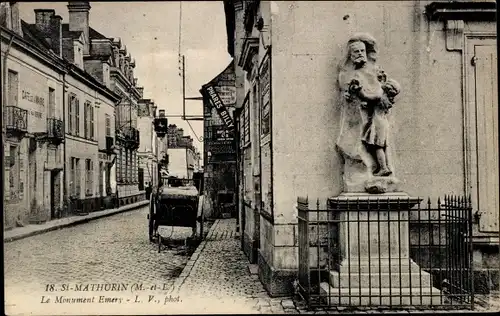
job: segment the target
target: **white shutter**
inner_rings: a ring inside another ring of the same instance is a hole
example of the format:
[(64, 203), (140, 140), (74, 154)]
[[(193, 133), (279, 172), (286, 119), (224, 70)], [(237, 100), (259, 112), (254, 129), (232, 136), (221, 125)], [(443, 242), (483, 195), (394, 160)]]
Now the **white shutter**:
[(475, 66), (477, 125), (478, 192), (478, 199), (477, 203), (479, 211), (481, 215), (480, 222), (480, 230), (486, 232), (499, 232), (499, 205), (500, 203), (498, 194), (499, 190), (498, 167), (499, 162), (498, 155), (498, 96), (497, 86), (498, 82), (497, 73), (497, 61), (496, 46), (490, 45), (475, 45), (475, 52), (476, 62)]

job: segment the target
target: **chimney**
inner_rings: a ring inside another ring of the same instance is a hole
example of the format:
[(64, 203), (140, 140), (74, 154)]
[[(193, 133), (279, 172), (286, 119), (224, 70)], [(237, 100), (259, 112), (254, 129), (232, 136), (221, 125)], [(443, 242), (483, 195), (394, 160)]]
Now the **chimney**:
[(51, 37), (50, 35), (52, 49), (58, 56), (62, 58), (62, 17), (58, 15), (53, 15), (55, 16), (52, 16), (50, 21), (51, 27)]
[(85, 42), (83, 52), (85, 56), (89, 54), (90, 39), (89, 38), (89, 11), (91, 7), (88, 1), (70, 1), (68, 5), (69, 15), (69, 31), (82, 31), (84, 35)]
[(34, 10), (35, 14), (35, 23), (38, 30), (45, 35), (46, 39), (50, 35), (51, 31), (51, 20), (52, 18), (55, 14), (55, 10), (51, 9), (36, 9)]
[(51, 9), (35, 9), (35, 24), (38, 30), (43, 34), (45, 39), (49, 42), (53, 51), (59, 56), (62, 57), (62, 32), (61, 23), (62, 17), (55, 15), (55, 10)]
[(11, 21), (11, 26), (13, 31), (22, 36), (23, 35), (21, 25), (21, 21), (19, 13), (19, 3), (17, 2), (10, 2), (10, 7)]

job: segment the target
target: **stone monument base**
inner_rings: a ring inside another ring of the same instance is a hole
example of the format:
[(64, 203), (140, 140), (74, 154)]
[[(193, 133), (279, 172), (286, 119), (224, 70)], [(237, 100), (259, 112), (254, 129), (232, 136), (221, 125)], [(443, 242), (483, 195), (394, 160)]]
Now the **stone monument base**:
[(409, 210), (421, 200), (411, 197), (405, 193), (400, 193), (377, 194), (345, 193), (328, 201), (329, 207), (340, 218), (338, 240), (342, 259), (335, 271), (329, 271), (329, 282), (320, 283), (321, 292), (332, 305), (384, 305), (438, 305), (442, 303), (441, 292), (432, 286), (432, 278), (430, 274), (422, 270), (410, 257), (409, 240)]

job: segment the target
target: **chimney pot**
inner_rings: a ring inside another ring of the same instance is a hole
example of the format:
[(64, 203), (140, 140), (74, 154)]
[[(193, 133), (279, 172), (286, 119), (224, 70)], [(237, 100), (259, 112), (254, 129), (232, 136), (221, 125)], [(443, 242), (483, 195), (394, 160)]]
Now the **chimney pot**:
[(51, 9), (36, 9), (34, 10), (35, 14), (35, 19), (36, 27), (42, 32), (46, 35), (50, 34), (51, 28), (51, 19), (55, 14), (55, 10)]
[(89, 54), (90, 39), (89, 36), (89, 12), (91, 7), (88, 1), (70, 1), (68, 5), (69, 17), (69, 31), (83, 31), (85, 40), (84, 49), (84, 54), (87, 55)]
[(62, 57), (62, 17), (58, 15), (55, 15), (51, 17), (51, 37), (50, 35), (51, 40), (51, 44), (52, 48), (56, 54), (60, 57)]

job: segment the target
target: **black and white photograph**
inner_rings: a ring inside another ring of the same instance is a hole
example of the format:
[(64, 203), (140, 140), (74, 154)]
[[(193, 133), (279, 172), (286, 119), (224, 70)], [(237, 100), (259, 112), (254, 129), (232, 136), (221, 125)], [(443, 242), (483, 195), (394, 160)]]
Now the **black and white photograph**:
[(497, 6), (495, 0), (317, 1), (216, 0), (212, 1), (0, 1), (1, 53), (4, 315), (136, 315), (237, 314), (496, 313), (500, 311), (500, 216), (497, 33)]

